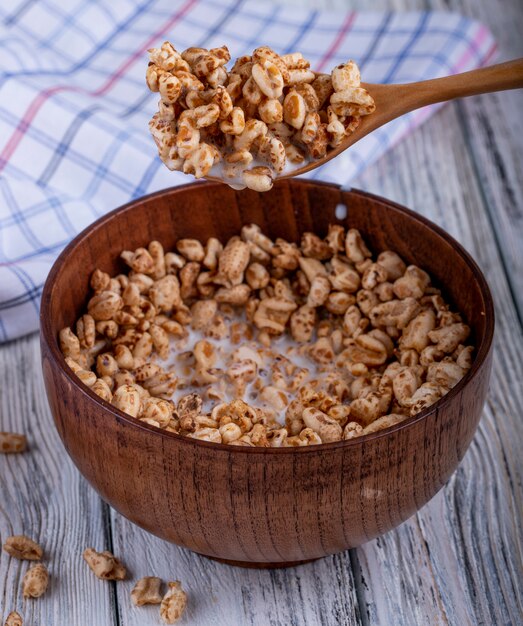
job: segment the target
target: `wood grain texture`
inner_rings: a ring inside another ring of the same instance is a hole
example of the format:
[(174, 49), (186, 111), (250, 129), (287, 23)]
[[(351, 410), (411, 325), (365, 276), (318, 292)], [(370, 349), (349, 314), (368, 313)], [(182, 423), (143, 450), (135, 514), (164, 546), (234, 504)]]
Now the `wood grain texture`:
[[(516, 92), (479, 97), (450, 105), (394, 149), (354, 185), (386, 196), (418, 210), (451, 231), (474, 255), (486, 273), (497, 304), (497, 338), (491, 388), (479, 429), (460, 467), (440, 493), (419, 514), (394, 531), (358, 549), (289, 571), (254, 572), (219, 566), (142, 532), (116, 513), (112, 513), (113, 536), (118, 552), (130, 556), (134, 576), (158, 571), (167, 577), (191, 580), (191, 617), (204, 626), (240, 626), (252, 624), (330, 626), (335, 624), (354, 625), (507, 624), (521, 623), (523, 566), (521, 538), (522, 498), (521, 454), (523, 402), (521, 356), (523, 347), (514, 300), (522, 301), (521, 245), (522, 235), (522, 93)], [(109, 591), (105, 584), (87, 578), (80, 566), (73, 580), (68, 575), (53, 594), (34, 602), (34, 625), (69, 624), (77, 626), (158, 625), (156, 608), (133, 608), (126, 593), (121, 590), (110, 614), (107, 609), (109, 600), (96, 594)], [(501, 60), (522, 56), (522, 16), (520, 0), (374, 0), (373, 10), (454, 10), (487, 23), (500, 43)], [(0, 385), (0, 423), (29, 430), (52, 424), (41, 383), (28, 382), (28, 375), (16, 375)], [(67, 527), (67, 544), (62, 546), (63, 559), (72, 564), (84, 546), (84, 538), (74, 531), (75, 511), (57, 495), (54, 501), (54, 543), (60, 545)], [(29, 364), (38, 362), (38, 338), (34, 336), (0, 347), (1, 371), (26, 372)], [(8, 478), (4, 478), (4, 463), (0, 464), (1, 533), (17, 528), (18, 510), (4, 499), (5, 484), (14, 492), (18, 489), (18, 466), (11, 457)], [(0, 620), (14, 606), (23, 606), (17, 593), (20, 575), (0, 556)], [(97, 502), (92, 492), (71, 465), (60, 477), (61, 494), (76, 493), (81, 504)], [(48, 497), (32, 479), (28, 532), (39, 533), (40, 522), (48, 508)], [(336, 9), (370, 9), (365, 0), (283, 0), (281, 4)], [(60, 442), (45, 430), (46, 453), (67, 469), (69, 463)], [(89, 527), (103, 526), (102, 510), (90, 507)], [(222, 596), (206, 596), (207, 571), (212, 573), (211, 584), (221, 587)], [(15, 410), (22, 395), (27, 412)], [(38, 618), (42, 615), (58, 616), (52, 622)], [(325, 564), (317, 578), (313, 578), (316, 566)]]
[[(346, 555), (336, 555), (291, 569), (271, 570), (256, 570), (232, 567), (215, 562), (163, 541), (141, 530), (121, 516), (113, 513), (113, 525), (116, 550), (126, 554), (126, 564), (137, 577), (153, 572), (165, 580), (181, 579), (190, 596), (186, 623), (196, 626), (231, 625), (275, 626), (279, 625), (306, 626), (313, 624), (360, 624), (359, 612), (350, 562)], [(130, 604), (128, 597), (133, 584), (126, 582), (117, 587), (122, 623), (128, 626), (143, 626), (147, 624), (157, 624), (157, 607), (136, 608)], [(128, 550), (131, 544), (135, 550)]]
[(44, 561), (50, 572), (50, 584), (44, 599), (34, 601), (22, 600), (20, 586), (29, 563), (10, 558), (3, 550), (0, 557), (0, 623), (11, 610), (18, 610), (25, 619), (24, 624), (47, 626), (62, 624), (101, 624), (109, 626), (114, 623), (113, 587), (97, 580), (82, 560), (82, 549), (91, 545), (105, 550), (111, 540), (106, 523), (107, 507), (86, 484), (63, 451), (48, 408), (39, 363), (39, 351), (35, 337), (22, 339), (2, 347), (0, 359), (0, 429), (28, 433), (29, 451), (19, 455), (0, 455), (0, 539), (2, 544), (6, 537), (13, 534), (26, 534), (41, 544), (44, 550)]

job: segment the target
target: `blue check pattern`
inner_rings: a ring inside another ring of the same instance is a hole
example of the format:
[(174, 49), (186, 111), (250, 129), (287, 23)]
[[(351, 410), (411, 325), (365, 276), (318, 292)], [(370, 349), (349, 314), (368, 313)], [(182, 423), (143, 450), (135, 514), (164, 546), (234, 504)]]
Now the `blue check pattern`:
[[(184, 175), (168, 171), (160, 162), (146, 125), (155, 109), (157, 96), (147, 92), (144, 81), (148, 49), (170, 39), (179, 50), (191, 46), (215, 47), (227, 43), (234, 58), (264, 43), (283, 53), (299, 50), (311, 61), (314, 68), (328, 71), (335, 65), (353, 57), (359, 64), (366, 82), (402, 82), (413, 81), (471, 69), (488, 62), (496, 49), (493, 38), (483, 25), (452, 13), (339, 13), (286, 7), (248, 0), (70, 0), (2, 0), (0, 10), (0, 343), (37, 329), (39, 303), (44, 282), (54, 260), (71, 238), (105, 212), (145, 193), (186, 182)], [(347, 184), (405, 134), (429, 116), (434, 108), (408, 115), (373, 133), (334, 161), (313, 173), (313, 177)]]

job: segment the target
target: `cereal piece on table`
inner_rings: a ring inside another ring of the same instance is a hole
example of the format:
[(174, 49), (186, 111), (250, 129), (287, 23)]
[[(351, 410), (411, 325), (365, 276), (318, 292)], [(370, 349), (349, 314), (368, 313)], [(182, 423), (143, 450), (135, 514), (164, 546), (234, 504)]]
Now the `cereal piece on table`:
[(133, 603), (137, 606), (142, 606), (148, 604), (160, 604), (162, 601), (162, 596), (160, 592), (162, 582), (159, 577), (147, 576), (138, 580), (131, 592), (131, 598)]
[(98, 578), (105, 580), (123, 580), (126, 576), (126, 570), (122, 563), (111, 553), (108, 551), (98, 552), (91, 548), (84, 549), (83, 557), (89, 567)]
[[(295, 52), (281, 56), (267, 46), (257, 48), (252, 55), (238, 58), (229, 72), (224, 66), (231, 56), (225, 46), (212, 50), (191, 47), (179, 54), (168, 41), (161, 48), (149, 50), (150, 61), (146, 71), (146, 82), (149, 90), (161, 94), (157, 112), (152, 116), (149, 127), (161, 159), (168, 168), (192, 174), (197, 178), (215, 174), (213, 167), (222, 160), (226, 164), (215, 172), (218, 177), (235, 185), (242, 176), (242, 170), (230, 160), (235, 152), (248, 153), (249, 157), (241, 157), (244, 169), (255, 159), (267, 161), (270, 178), (248, 177), (245, 184), (256, 191), (266, 191), (272, 187), (271, 179), (288, 165), (298, 166), (308, 159), (319, 159), (326, 155), (329, 148), (338, 146), (346, 135), (358, 126), (360, 117), (374, 111), (373, 99), (360, 85), (359, 70), (352, 60), (332, 70), (332, 76), (314, 73), (301, 53)], [(98, 291), (110, 288), (100, 272), (95, 281)], [(133, 253), (129, 253), (127, 261), (134, 264)], [(261, 167), (255, 161), (251, 169)], [(266, 142), (258, 141), (265, 136)]]
[(37, 598), (44, 594), (47, 589), (49, 581), (49, 574), (47, 568), (42, 564), (38, 564), (28, 569), (22, 580), (22, 592), (24, 598)]
[(7, 454), (16, 454), (24, 452), (27, 448), (27, 439), (25, 435), (21, 434), (1, 431), (0, 434), (0, 453)]
[(181, 618), (186, 608), (187, 602), (187, 594), (183, 589), (180, 581), (168, 582), (168, 590), (161, 601), (160, 612), (160, 616), (163, 622), (167, 624), (173, 624)]
[(40, 545), (25, 535), (17, 535), (13, 536), (7, 537), (3, 546), (4, 551), (13, 557), (22, 560), (40, 560), (43, 555), (43, 551)]

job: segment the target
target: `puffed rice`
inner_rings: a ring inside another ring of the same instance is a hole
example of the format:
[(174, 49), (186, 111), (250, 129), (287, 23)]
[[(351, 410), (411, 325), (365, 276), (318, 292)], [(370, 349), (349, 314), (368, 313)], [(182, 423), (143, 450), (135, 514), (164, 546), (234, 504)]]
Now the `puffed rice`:
[(98, 552), (91, 548), (86, 548), (83, 553), (83, 557), (89, 567), (98, 578), (105, 580), (123, 580), (126, 576), (126, 570), (122, 563), (111, 553), (108, 551)]
[[(209, 50), (191, 47), (179, 54), (168, 41), (159, 48), (149, 50), (149, 64), (146, 71), (146, 82), (149, 89), (160, 94), (158, 110), (150, 121), (149, 127), (161, 159), (169, 169), (182, 171), (199, 178), (214, 174), (231, 184), (246, 186), (260, 192), (270, 190), (275, 177), (287, 168), (324, 157), (329, 149), (336, 147), (357, 128), (361, 117), (374, 111), (375, 105), (371, 96), (360, 84), (360, 72), (353, 60), (340, 64), (329, 75), (312, 72), (308, 61), (298, 52), (280, 55), (267, 46), (258, 47), (251, 55), (238, 58), (229, 71), (224, 67), (231, 57), (226, 46)], [(151, 262), (150, 256), (138, 251), (138, 259), (128, 258), (135, 265)], [(99, 283), (105, 278), (101, 273), (94, 281)], [(99, 306), (114, 306), (113, 302)]]
[(47, 568), (42, 564), (38, 564), (28, 569), (23, 578), (22, 583), (22, 593), (24, 598), (37, 598), (44, 594), (47, 589), (49, 581), (49, 574)]
[(181, 618), (186, 608), (187, 602), (187, 594), (183, 589), (180, 581), (168, 582), (168, 590), (161, 601), (160, 610), (160, 616), (163, 622), (167, 624), (173, 624)]
[(13, 611), (8, 614), (8, 615), (5, 622), (5, 626), (23, 626), (23, 621), (21, 616), (17, 611)]
[(22, 434), (6, 432), (0, 431), (0, 453), (7, 454), (14, 454), (21, 453), (25, 451), (27, 447), (27, 441), (26, 436)]
[[(212, 237), (206, 244), (193, 239), (178, 240), (176, 252), (165, 252), (158, 242), (122, 254), (131, 271), (113, 278), (96, 269), (90, 283), (94, 293), (77, 325), (59, 332), (60, 345), (70, 370), (104, 400), (147, 425), (199, 440), (237, 446), (260, 447), (307, 446), (356, 438), (395, 424), (432, 405), (457, 384), (471, 367), (474, 347), (466, 344), (471, 330), (456, 312), (452, 312), (423, 269), (405, 263), (394, 251), (384, 251), (374, 258), (358, 230), (331, 225), (325, 238), (304, 232), (299, 245), (280, 239), (273, 241), (255, 225), (246, 225), (224, 245)], [(119, 576), (123, 567), (108, 553), (98, 554), (89, 548), (85, 558), (102, 577)], [(336, 80), (344, 81), (354, 73), (339, 67)], [(102, 324), (112, 324), (111, 334)]]
[(162, 582), (159, 577), (147, 576), (138, 580), (131, 592), (131, 598), (133, 603), (137, 606), (142, 606), (148, 604), (160, 604), (162, 601), (162, 596), (160, 590)]
[(43, 551), (40, 545), (25, 535), (17, 535), (13, 536), (7, 537), (3, 546), (4, 551), (13, 557), (22, 560), (40, 560), (43, 555)]

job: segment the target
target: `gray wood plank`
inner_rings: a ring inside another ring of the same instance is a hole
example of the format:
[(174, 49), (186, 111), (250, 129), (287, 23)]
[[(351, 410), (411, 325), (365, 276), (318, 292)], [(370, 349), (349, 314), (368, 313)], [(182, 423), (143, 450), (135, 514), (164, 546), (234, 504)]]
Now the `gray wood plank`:
[[(464, 140), (469, 144), (475, 171), (490, 219), (501, 256), (521, 321), (523, 317), (523, 228), (523, 208), (521, 200), (523, 192), (523, 142), (513, 140), (517, 137), (523, 137), (523, 92), (516, 93), (494, 94), (464, 101), (457, 107), (464, 132)], [(523, 45), (519, 53), (523, 56)]]
[(349, 626), (361, 624), (349, 553), (345, 553), (291, 569), (271, 570), (254, 570), (227, 566), (167, 543), (138, 528), (117, 514), (113, 513), (113, 539), (116, 552), (125, 555), (125, 562), (135, 579), (117, 586), (120, 622), (124, 626), (152, 626), (158, 623), (158, 607), (133, 607), (129, 595), (136, 579), (146, 575), (158, 575), (165, 581), (180, 579), (189, 594), (187, 622), (195, 626), (225, 626), (238, 625), (261, 626), (298, 626), (343, 624)]
[(0, 539), (2, 544), (7, 536), (15, 534), (26, 534), (40, 543), (44, 549), (45, 562), (50, 572), (50, 583), (47, 593), (36, 601), (21, 600), (21, 580), (30, 563), (11, 558), (6, 552), (0, 551), (0, 621), (2, 625), (9, 611), (17, 609), (24, 618), (24, 624), (39, 626), (57, 626), (67, 624), (82, 626), (111, 626), (114, 622), (114, 602), (112, 585), (96, 579), (83, 560), (82, 553), (87, 545), (105, 549), (109, 537), (105, 529), (103, 505), (100, 499), (81, 477), (64, 450), (54, 426), (45, 394), (40, 366), (38, 337), (33, 335), (0, 347), (0, 430), (27, 433), (30, 448), (28, 452), (18, 455), (0, 455)]

